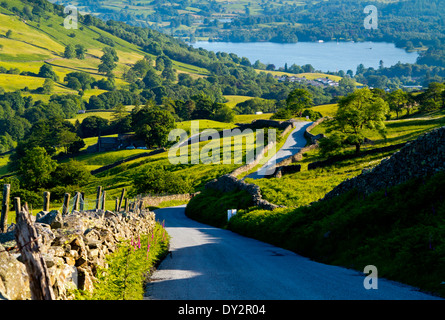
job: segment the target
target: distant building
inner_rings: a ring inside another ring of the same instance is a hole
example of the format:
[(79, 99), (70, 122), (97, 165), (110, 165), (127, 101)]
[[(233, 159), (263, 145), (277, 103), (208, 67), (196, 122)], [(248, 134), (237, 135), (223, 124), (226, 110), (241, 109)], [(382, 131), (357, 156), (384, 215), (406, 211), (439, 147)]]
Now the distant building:
[(290, 77), (286, 75), (278, 76), (280, 75), (275, 75), (274, 78), (278, 80), (280, 82), (290, 82), (295, 83), (295, 82), (307, 84), (320, 87), (321, 86), (337, 86), (340, 84), (339, 83), (328, 78), (319, 78), (314, 80), (310, 80), (304, 77), (290, 76)]
[(87, 152), (103, 152), (120, 150), (125, 149), (131, 146), (135, 149), (137, 148), (141, 149), (145, 147), (145, 143), (143, 140), (137, 139), (136, 135), (132, 133), (126, 133), (124, 134), (120, 134), (116, 137), (98, 137), (98, 142), (94, 145), (87, 148)]

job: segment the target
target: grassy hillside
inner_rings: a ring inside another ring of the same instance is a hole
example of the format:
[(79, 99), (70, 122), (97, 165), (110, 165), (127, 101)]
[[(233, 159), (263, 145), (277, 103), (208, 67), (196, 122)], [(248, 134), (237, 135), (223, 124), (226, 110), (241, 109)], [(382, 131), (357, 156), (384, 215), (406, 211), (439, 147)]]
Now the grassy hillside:
[[(88, 73), (97, 80), (105, 77), (98, 72), (102, 50), (107, 45), (98, 40), (102, 36), (112, 42), (119, 58), (115, 72), (117, 87), (124, 87), (129, 84), (122, 79), (123, 71), (146, 55), (155, 57), (141, 50), (141, 48), (118, 37), (94, 26), (87, 26), (80, 24), (79, 29), (65, 29), (63, 25), (64, 18), (45, 11), (45, 18), (38, 21), (26, 20), (14, 15), (11, 9), (14, 6), (22, 11), (25, 6), (23, 2), (15, 0), (7, 2), (9, 10), (4, 8), (0, 12), (0, 67), (16, 69), (20, 72), (29, 72), (37, 74), (41, 66), (46, 63), (52, 66), (59, 79), (53, 93), (58, 94), (78, 92), (67, 87), (63, 81), (67, 73), (76, 71)], [(26, 87), (34, 91), (43, 84), (44, 78), (29, 76), (21, 76), (17, 74), (0, 74), (0, 86), (7, 91), (21, 90)], [(69, 44), (75, 45), (80, 44), (86, 48), (86, 54), (85, 59), (63, 59), (64, 48)], [(205, 75), (209, 74), (208, 70), (182, 62), (173, 60), (173, 66), (178, 72), (187, 73), (191, 75)], [(99, 94), (104, 91), (85, 91), (84, 99), (88, 100), (90, 96)], [(49, 96), (42, 94), (34, 94), (33, 99), (47, 101)], [(5, 36), (9, 29), (13, 32), (9, 37)]]

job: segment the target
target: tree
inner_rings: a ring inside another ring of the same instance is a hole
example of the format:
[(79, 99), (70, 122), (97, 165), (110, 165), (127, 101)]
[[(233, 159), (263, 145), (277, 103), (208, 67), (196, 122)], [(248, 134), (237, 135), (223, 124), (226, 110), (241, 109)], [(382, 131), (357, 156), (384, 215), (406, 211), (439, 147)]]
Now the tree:
[(389, 94), (387, 100), (388, 101), (390, 110), (396, 112), (396, 116), (398, 120), (399, 114), (399, 112), (401, 112), (404, 105), (408, 103), (408, 94), (404, 91), (401, 88), (390, 93)]
[(52, 174), (57, 166), (57, 162), (52, 159), (47, 153), (45, 149), (41, 147), (34, 147), (34, 148), (26, 150), (25, 155), (19, 162), (18, 171), (22, 184), (26, 187), (31, 190), (36, 190), (47, 185), (52, 179)]
[(212, 117), (215, 110), (213, 101), (208, 96), (203, 93), (199, 94), (190, 98), (195, 102), (195, 108), (193, 111), (192, 115), (192, 119), (209, 119)]
[(158, 56), (156, 60), (156, 70), (160, 71), (164, 71), (163, 70), (165, 66), (165, 63), (163, 57), (164, 56)]
[(143, 78), (148, 70), (151, 68), (152, 68), (149, 60), (145, 59), (141, 59), (143, 60), (138, 60), (133, 66), (131, 69), (135, 72), (138, 76)]
[(176, 79), (176, 75), (175, 70), (171, 67), (165, 67), (162, 72), (161, 74), (163, 78), (169, 81), (175, 81)]
[(193, 192), (192, 182), (189, 177), (177, 175), (167, 170), (161, 166), (153, 166), (148, 169), (137, 173), (133, 178), (133, 185), (138, 193), (142, 193), (163, 194), (167, 193), (174, 194), (181, 194)]
[(386, 128), (384, 123), (385, 117), (389, 110), (388, 104), (383, 99), (372, 94), (371, 90), (367, 88), (359, 89), (345, 97), (340, 98), (338, 104), (338, 109), (334, 117), (331, 130), (337, 131), (343, 133), (345, 136), (345, 144), (356, 146), (356, 153), (360, 153), (360, 148), (364, 140), (364, 130), (367, 129), (378, 131), (384, 138), (385, 136)]
[(112, 120), (113, 122), (117, 122), (121, 121), (126, 117), (128, 116), (128, 112), (126, 110), (125, 106), (121, 103), (120, 103), (113, 108)]
[(85, 59), (85, 56), (86, 50), (84, 46), (80, 44), (76, 44), (75, 47), (75, 54), (77, 59)]
[(52, 66), (45, 63), (40, 67), (38, 75), (39, 77), (48, 78), (53, 80), (57, 82), (58, 81), (58, 77), (56, 73), (53, 71)]
[(54, 85), (54, 83), (52, 79), (46, 78), (44, 82), (42, 87), (43, 89), (43, 94), (50, 94), (53, 89)]
[(288, 109), (294, 114), (298, 114), (302, 112), (304, 108), (307, 108), (313, 106), (312, 94), (311, 93), (304, 89), (294, 89), (288, 96), (286, 100), (287, 106)]
[(158, 107), (144, 106), (137, 112), (132, 115), (132, 126), (138, 137), (144, 140), (147, 146), (155, 146), (162, 147), (166, 145), (168, 141), (168, 135), (171, 130), (175, 128), (175, 121), (171, 113)]
[(339, 87), (342, 91), (341, 95), (346, 95), (353, 92), (355, 89), (356, 85), (354, 80), (348, 77), (343, 77), (339, 82)]
[(235, 118), (235, 114), (233, 110), (231, 108), (224, 104), (217, 104), (217, 108), (213, 116), (213, 120), (221, 122), (224, 122), (228, 123), (233, 122)]
[(162, 82), (161, 79), (153, 68), (150, 67), (146, 72), (144, 77), (143, 79), (144, 85), (145, 83), (146, 88), (150, 89), (153, 88), (160, 86)]
[(80, 139), (77, 135), (77, 134), (64, 128), (65, 129), (63, 129), (57, 133), (57, 139), (59, 143), (59, 147), (65, 148), (64, 149), (65, 154), (68, 154), (69, 149), (71, 145)]
[(53, 173), (54, 182), (53, 185), (66, 186), (64, 187), (71, 185), (82, 186), (88, 183), (92, 177), (90, 173), (85, 166), (82, 165), (82, 163), (72, 159), (69, 161), (64, 163), (58, 164)]
[(109, 126), (109, 121), (106, 119), (95, 116), (87, 116), (82, 122), (79, 126), (78, 131), (79, 136), (83, 138), (98, 136)]
[(71, 59), (75, 57), (76, 57), (76, 53), (75, 48), (72, 44), (70, 44), (65, 47), (64, 56), (64, 58)]
[(108, 77), (112, 76), (112, 72), (117, 66), (115, 58), (110, 52), (106, 52), (101, 58), (101, 64), (99, 64), (98, 69), (99, 72), (102, 73), (106, 74)]

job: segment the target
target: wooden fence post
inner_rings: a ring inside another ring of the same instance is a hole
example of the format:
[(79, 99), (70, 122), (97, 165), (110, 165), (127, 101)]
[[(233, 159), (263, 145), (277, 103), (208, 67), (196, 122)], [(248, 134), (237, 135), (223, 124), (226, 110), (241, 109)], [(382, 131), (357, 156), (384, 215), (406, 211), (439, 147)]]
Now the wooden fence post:
[(19, 213), (21, 209), (21, 202), (20, 197), (15, 197), (14, 200), (14, 204), (16, 215), (16, 224), (18, 223), (19, 215)]
[(79, 209), (80, 211), (84, 211), (85, 207), (85, 194), (86, 193), (82, 192), (80, 194), (80, 202)]
[(106, 192), (105, 189), (102, 193), (101, 209), (103, 211), (105, 211), (106, 205)]
[(121, 194), (119, 201), (118, 208), (117, 212), (118, 211), (120, 211), (121, 210), (124, 199), (125, 193), (126, 192), (125, 188), (123, 188)]
[(55, 296), (52, 288), (48, 271), (46, 264), (41, 254), (38, 241), (39, 240), (39, 236), (30, 218), (28, 207), (26, 205), (23, 209), (19, 209), (18, 216), (18, 221), (16, 229), (15, 236), (22, 259), (26, 267), (29, 278), (31, 297), (34, 300), (54, 300)]
[(5, 184), (3, 190), (3, 196), (1, 213), (0, 222), (0, 232), (5, 233), (7, 229), (7, 224), (9, 211), (10, 193), (10, 184)]
[(100, 206), (100, 203), (102, 191), (102, 187), (100, 186), (97, 187), (96, 203), (96, 210), (99, 210)]
[(119, 199), (120, 198), (116, 197), (115, 204), (115, 212), (119, 212)]
[(46, 191), (43, 194), (43, 211), (45, 212), (49, 212), (50, 206), (50, 192)]
[(79, 211), (79, 204), (80, 196), (80, 192), (76, 192), (74, 199), (72, 212), (77, 211)]
[(66, 215), (69, 211), (69, 207), (70, 195), (69, 193), (65, 193), (64, 198), (62, 213), (62, 215)]
[(125, 198), (125, 212), (127, 212), (128, 214), (129, 210), (129, 199), (127, 198)]

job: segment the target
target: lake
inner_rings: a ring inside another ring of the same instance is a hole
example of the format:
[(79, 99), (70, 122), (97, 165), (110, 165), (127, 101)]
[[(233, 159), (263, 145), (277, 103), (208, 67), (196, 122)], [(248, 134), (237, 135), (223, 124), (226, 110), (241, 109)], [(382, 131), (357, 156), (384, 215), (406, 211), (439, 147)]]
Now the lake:
[(384, 67), (389, 67), (398, 63), (415, 63), (418, 56), (418, 52), (407, 52), (403, 49), (396, 48), (394, 44), (390, 43), (376, 42), (308, 42), (288, 43), (254, 42), (247, 43), (215, 42), (199, 41), (190, 45), (196, 48), (202, 47), (208, 51), (234, 53), (239, 56), (248, 58), (252, 64), (257, 60), (267, 64), (273, 64), (277, 67), (284, 67), (285, 62), (290, 66), (294, 64), (301, 66), (306, 64), (310, 64), (317, 70), (325, 72), (329, 71), (350, 70), (356, 71), (358, 65), (362, 63), (366, 67), (378, 68), (381, 59), (384, 63)]

